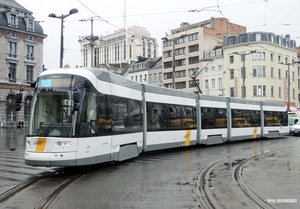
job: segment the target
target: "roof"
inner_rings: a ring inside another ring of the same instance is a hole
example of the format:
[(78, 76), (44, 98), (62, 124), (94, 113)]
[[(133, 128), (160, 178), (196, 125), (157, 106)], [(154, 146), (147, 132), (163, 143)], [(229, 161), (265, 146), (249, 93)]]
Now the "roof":
[(6, 6), (15, 8), (19, 10), (27, 11), (29, 12), (27, 9), (15, 1), (13, 0), (0, 0), (0, 5), (6, 5)]

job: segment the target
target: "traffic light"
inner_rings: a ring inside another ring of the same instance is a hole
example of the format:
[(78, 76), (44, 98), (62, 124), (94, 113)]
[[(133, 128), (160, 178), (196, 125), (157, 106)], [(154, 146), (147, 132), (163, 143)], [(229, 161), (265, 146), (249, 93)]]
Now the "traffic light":
[(20, 94), (16, 94), (16, 104), (15, 109), (16, 111), (20, 111), (21, 109), (22, 104), (21, 106), (22, 100), (22, 93), (18, 93)]

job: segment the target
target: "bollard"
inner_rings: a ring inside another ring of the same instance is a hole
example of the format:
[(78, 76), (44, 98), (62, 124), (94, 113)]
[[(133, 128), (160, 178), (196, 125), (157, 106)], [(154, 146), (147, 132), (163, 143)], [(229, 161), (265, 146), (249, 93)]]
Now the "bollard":
[(15, 151), (16, 147), (16, 145), (15, 140), (11, 140), (10, 143), (10, 149), (11, 151)]

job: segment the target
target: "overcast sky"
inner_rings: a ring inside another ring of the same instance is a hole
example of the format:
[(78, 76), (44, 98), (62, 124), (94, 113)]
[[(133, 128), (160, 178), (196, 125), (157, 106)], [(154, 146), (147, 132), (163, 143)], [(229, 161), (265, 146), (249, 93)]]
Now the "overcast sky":
[[(160, 56), (161, 54), (161, 38), (172, 29), (178, 28), (182, 22), (194, 23), (209, 19), (212, 17), (223, 17), (228, 18), (230, 22), (242, 25), (247, 27), (247, 32), (257, 31), (272, 32), (279, 35), (283, 35), (290, 34), (291, 38), (297, 41), (297, 46), (299, 46), (300, 40), (300, 21), (298, 13), (300, 6), (300, 0), (191, 0), (120, 0), (26, 0), (15, 0), (28, 10), (32, 12), (36, 21), (41, 21), (40, 23), (47, 37), (44, 41), (44, 63), (46, 68), (58, 68), (60, 59), (60, 39), (61, 19), (47, 17), (50, 13), (54, 13), (58, 16), (69, 14), (70, 9), (77, 8), (79, 12), (66, 18), (64, 24), (64, 65), (69, 64), (72, 68), (80, 64), (80, 46), (78, 42), (78, 37), (90, 35), (91, 31), (91, 21), (81, 22), (77, 20), (92, 18), (94, 16), (98, 16), (107, 21), (94, 20), (94, 35), (104, 35), (111, 34), (116, 30), (126, 27), (139, 26), (146, 28), (150, 33), (153, 38), (157, 38), (159, 45)], [(190, 10), (200, 10), (204, 8), (208, 8), (199, 12), (187, 12)], [(126, 22), (124, 19), (124, 10), (126, 13)], [(218, 9), (217, 4), (221, 12), (217, 11)]]

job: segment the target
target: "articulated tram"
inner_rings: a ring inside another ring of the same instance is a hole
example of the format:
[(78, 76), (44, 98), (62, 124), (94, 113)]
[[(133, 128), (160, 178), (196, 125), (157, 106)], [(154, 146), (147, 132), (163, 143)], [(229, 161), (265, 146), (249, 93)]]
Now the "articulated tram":
[(25, 164), (35, 166), (78, 166), (102, 163), (112, 161), (121, 161), (135, 157), (143, 152), (195, 145), (209, 145), (241, 140), (266, 137), (270, 138), (281, 137), (289, 134), (287, 110), (284, 104), (205, 95), (137, 83), (102, 69), (77, 69), (57, 69), (44, 71), (38, 78), (35, 84), (35, 91), (33, 96), (29, 124), (28, 135), (26, 139)]

